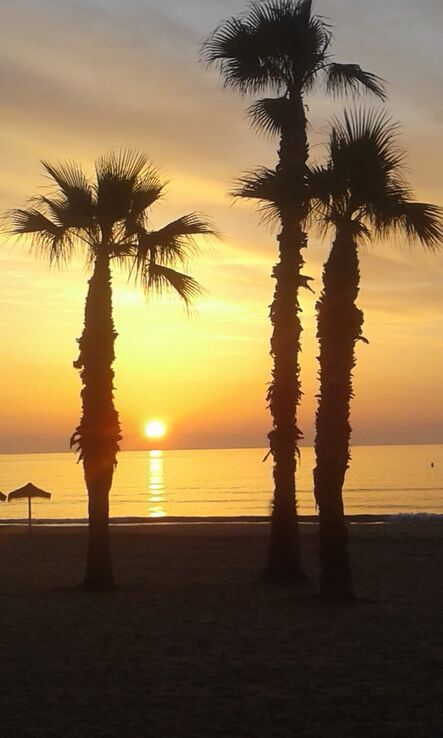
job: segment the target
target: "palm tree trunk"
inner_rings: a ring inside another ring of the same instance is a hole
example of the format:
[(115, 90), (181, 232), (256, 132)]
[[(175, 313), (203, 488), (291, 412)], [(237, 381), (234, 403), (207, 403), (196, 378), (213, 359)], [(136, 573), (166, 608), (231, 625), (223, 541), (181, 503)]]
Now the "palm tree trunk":
[(302, 435), (297, 426), (296, 417), (298, 404), (301, 396), (299, 358), (301, 329), (299, 297), (299, 288), (308, 284), (301, 272), (303, 265), (302, 249), (306, 247), (307, 237), (301, 225), (305, 217), (307, 197), (306, 166), (308, 155), (305, 112), (302, 98), (298, 95), (291, 104), (291, 113), (286, 125), (282, 130), (277, 169), (281, 171), (288, 184), (287, 206), (281, 210), (281, 231), (278, 237), (279, 247), (279, 260), (272, 273), (276, 283), (273, 301), (270, 308), (270, 316), (273, 329), (271, 340), (271, 355), (273, 359), (272, 379), (267, 396), (273, 421), (273, 428), (268, 436), (273, 460), (274, 494), (272, 507), (270, 544), (265, 574), (274, 580), (299, 582), (307, 580), (301, 569), (301, 557), (296, 502), (296, 488), (295, 479), (298, 442)]
[(87, 588), (102, 589), (110, 588), (114, 585), (109, 536), (109, 497), (120, 439), (120, 429), (118, 415), (113, 402), (113, 388), (114, 373), (112, 366), (114, 359), (114, 345), (116, 337), (112, 315), (112, 300), (110, 263), (107, 255), (100, 255), (96, 258), (93, 275), (90, 280), (85, 308), (84, 330), (79, 341), (80, 355), (74, 366), (80, 370), (83, 386), (81, 394), (83, 411), (80, 423), (71, 440), (71, 445), (76, 445), (80, 451), (80, 458), (83, 462), (85, 480), (88, 492), (89, 527), (87, 560), (84, 584)]
[(355, 305), (359, 290), (359, 267), (357, 249), (352, 237), (338, 232), (323, 272), (323, 291), (317, 304), (320, 372), (320, 396), (316, 419), (316, 467), (314, 471), (315, 496), (319, 511), (320, 533), (320, 595), (326, 600), (345, 600), (353, 598), (352, 575), (348, 549), (348, 534), (344, 513), (342, 491), (345, 475), (350, 458), (350, 445), (351, 427), (349, 423), (350, 403), (352, 396), (352, 370), (355, 365), (355, 345), (358, 340), (364, 340), (362, 336), (363, 314)]

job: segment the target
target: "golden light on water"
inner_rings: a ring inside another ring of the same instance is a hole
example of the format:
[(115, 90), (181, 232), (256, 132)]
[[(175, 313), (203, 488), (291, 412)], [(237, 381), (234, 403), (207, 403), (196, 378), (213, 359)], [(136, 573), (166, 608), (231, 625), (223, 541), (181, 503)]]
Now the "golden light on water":
[(164, 482), (163, 459), (163, 455), (162, 451), (156, 450), (149, 451), (149, 502), (148, 517), (164, 517), (166, 513), (164, 506)]
[(162, 421), (158, 420), (151, 420), (145, 424), (145, 435), (150, 439), (159, 439), (164, 437), (166, 433), (166, 426)]

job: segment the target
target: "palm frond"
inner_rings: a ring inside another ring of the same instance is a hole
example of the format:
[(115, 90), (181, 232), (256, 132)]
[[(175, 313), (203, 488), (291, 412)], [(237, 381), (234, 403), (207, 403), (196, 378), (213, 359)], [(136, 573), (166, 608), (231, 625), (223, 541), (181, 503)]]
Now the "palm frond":
[(307, 176), (309, 191), (309, 195), (310, 199), (317, 200), (327, 206), (332, 198), (333, 198), (337, 181), (335, 174), (331, 166), (327, 164), (322, 166), (318, 166), (312, 165), (308, 167)]
[(267, 222), (274, 223), (281, 217), (282, 211), (290, 200), (291, 187), (281, 173), (273, 169), (269, 169), (261, 166), (257, 170), (248, 172), (236, 180), (235, 185), (230, 194), (235, 198), (250, 199), (259, 201), (258, 210), (261, 215), (262, 221)]
[(434, 251), (443, 247), (443, 208), (432, 204), (419, 202), (406, 199), (397, 194), (393, 197), (387, 198), (383, 208), (379, 207), (373, 218), (374, 231), (381, 237), (386, 237), (391, 233), (396, 233), (400, 236), (405, 236), (409, 242), (419, 241), (427, 250)]
[(149, 181), (152, 176), (155, 180), (157, 174), (148, 161), (146, 155), (123, 149), (117, 152), (111, 152), (99, 158), (96, 163), (96, 183), (97, 217), (103, 228), (110, 228), (116, 223), (131, 216), (131, 212), (134, 202), (134, 197), (142, 188), (145, 180)]
[(150, 261), (147, 266), (142, 279), (143, 287), (148, 295), (151, 291), (161, 295), (165, 288), (174, 290), (185, 303), (188, 308), (194, 299), (202, 295), (205, 291), (200, 284), (191, 277), (168, 267)]
[(263, 62), (263, 52), (260, 41), (253, 26), (244, 19), (230, 18), (216, 28), (203, 45), (201, 54), (202, 62), (208, 65), (215, 64), (224, 79), (225, 86), (238, 89), (242, 92), (256, 92), (266, 87), (271, 80), (270, 70)]
[(410, 240), (419, 240), (422, 245), (432, 251), (443, 247), (443, 208), (432, 204), (412, 201), (408, 201), (404, 203), (402, 217), (404, 230)]
[(38, 233), (46, 233), (53, 237), (59, 236), (64, 231), (61, 226), (56, 224), (34, 207), (29, 209), (14, 209), (9, 211), (6, 216), (7, 228), (9, 233), (18, 235)]
[[(313, 0), (300, 0), (296, 4), (296, 8), (302, 20), (306, 24), (311, 20), (312, 16), (312, 10)], [(284, 1), (281, 4), (282, 6), (289, 5), (290, 9), (294, 12), (294, 3), (289, 3)]]
[(6, 215), (7, 230), (10, 234), (19, 236), (30, 235), (31, 250), (48, 258), (50, 263), (60, 265), (66, 263), (71, 255), (73, 247), (73, 242), (67, 229), (55, 223), (36, 208), (16, 209), (9, 211)]
[(284, 196), (284, 191), (283, 184), (277, 170), (264, 167), (247, 172), (241, 177), (237, 179), (234, 189), (230, 193), (234, 198), (255, 199), (277, 204)]
[[(334, 117), (332, 123), (331, 140), (337, 145), (342, 144), (347, 149), (357, 142), (364, 141), (372, 141), (379, 152), (379, 157), (384, 159), (386, 167), (392, 170), (400, 166), (404, 158), (404, 154), (397, 142), (400, 125), (385, 110), (369, 109), (358, 107), (350, 111), (345, 109), (342, 118)], [(335, 155), (334, 150), (331, 146), (331, 156)]]
[(148, 183), (146, 182), (135, 190), (130, 215), (132, 217), (138, 217), (147, 209), (160, 199), (166, 186), (166, 183), (162, 182), (159, 177), (152, 177), (152, 181)]
[[(292, 42), (291, 61), (293, 72), (292, 76), (295, 81), (300, 80), (301, 88), (306, 92), (310, 92), (316, 85), (319, 72), (323, 70), (329, 59), (330, 55), (329, 51), (332, 39), (332, 33), (329, 26), (322, 17), (309, 15), (302, 9), (296, 35)], [(307, 3), (308, 7), (311, 14), (311, 3)]]
[(346, 110), (342, 118), (333, 120), (329, 143), (330, 168), (334, 171), (334, 197), (348, 195), (350, 204), (356, 209), (371, 202), (376, 205), (381, 193), (385, 193), (395, 184), (405, 194), (403, 175), (404, 152), (398, 144), (398, 125), (385, 111), (367, 110), (361, 108), (350, 112)]
[(213, 226), (205, 217), (198, 213), (191, 213), (177, 219), (156, 231), (140, 232), (138, 237), (139, 241), (138, 252), (142, 259), (154, 256), (156, 261), (162, 264), (186, 263), (190, 255), (195, 254), (198, 248), (194, 235), (210, 236), (219, 237)]
[(267, 135), (276, 135), (281, 133), (283, 127), (288, 124), (292, 111), (291, 103), (286, 96), (275, 98), (264, 98), (253, 103), (248, 109), (247, 114), (255, 128), (262, 131)]
[(117, 151), (111, 151), (98, 158), (95, 165), (97, 180), (99, 182), (103, 179), (108, 177), (122, 179), (126, 181), (131, 181), (134, 185), (144, 177), (145, 173), (150, 171), (151, 167), (149, 162), (145, 154), (129, 149), (122, 148)]
[(72, 192), (83, 193), (90, 196), (92, 192), (91, 186), (86, 176), (80, 166), (74, 162), (70, 161), (56, 164), (52, 164), (43, 160), (41, 162), (44, 168), (51, 178), (68, 198)]
[(129, 235), (136, 233), (138, 227), (146, 227), (147, 223), (146, 211), (156, 202), (162, 197), (167, 183), (162, 180), (158, 171), (152, 166), (147, 166), (143, 172), (133, 192), (132, 203), (125, 221), (126, 234)]
[(355, 95), (363, 91), (370, 92), (382, 100), (386, 100), (385, 85), (383, 80), (376, 75), (366, 71), (356, 64), (349, 64), (329, 63), (325, 70), (325, 87), (327, 92), (336, 95), (351, 93)]
[(69, 209), (70, 218), (74, 220), (79, 219), (84, 220), (85, 216), (90, 219), (92, 219), (95, 205), (93, 189), (81, 167), (74, 162), (51, 164), (46, 161), (41, 161), (42, 165), (53, 181), (57, 186), (58, 191), (62, 194), (66, 202), (66, 209)]
[(56, 224), (63, 228), (69, 228), (81, 230), (94, 229), (94, 211), (92, 207), (82, 208), (79, 202), (73, 202), (62, 194), (60, 197), (56, 197), (37, 196), (30, 201), (35, 203), (37, 207), (46, 209), (50, 216), (55, 220)]
[(307, 179), (309, 196), (308, 201), (308, 211), (305, 226), (306, 230), (314, 226), (317, 232), (321, 237), (325, 236), (327, 231), (333, 222), (333, 214), (332, 210), (334, 201), (334, 193), (336, 185), (336, 179), (330, 166), (326, 164), (322, 166), (309, 165), (307, 171)]

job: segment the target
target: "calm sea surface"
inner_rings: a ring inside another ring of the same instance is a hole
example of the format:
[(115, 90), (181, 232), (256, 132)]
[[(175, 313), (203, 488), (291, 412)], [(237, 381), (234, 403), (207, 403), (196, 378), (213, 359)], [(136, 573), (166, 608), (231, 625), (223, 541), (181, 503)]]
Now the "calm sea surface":
[[(120, 454), (111, 495), (111, 516), (117, 519), (137, 518), (144, 519), (168, 516), (264, 516), (268, 514), (272, 489), (271, 478), (272, 464), (270, 459), (263, 464), (264, 449), (222, 449), (218, 450), (201, 450), (126, 452)], [(443, 514), (443, 446), (431, 445), (391, 446), (355, 447), (345, 483), (345, 507), (348, 515), (380, 515), (406, 513), (426, 513)], [(30, 481), (53, 493), (50, 501), (33, 501), (34, 518), (57, 520), (81, 520), (86, 518), (86, 496), (81, 467), (72, 454), (54, 454), (0, 455), (0, 490), (6, 493)], [(298, 492), (299, 512), (303, 515), (315, 514), (312, 490), (313, 448), (302, 448), (298, 471)], [(23, 500), (10, 503), (0, 503), (0, 522), (27, 517), (27, 505)]]

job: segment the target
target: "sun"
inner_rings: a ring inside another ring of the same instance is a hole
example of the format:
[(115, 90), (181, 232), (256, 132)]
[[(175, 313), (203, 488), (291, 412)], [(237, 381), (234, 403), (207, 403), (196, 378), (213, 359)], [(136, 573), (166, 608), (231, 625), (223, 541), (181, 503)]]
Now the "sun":
[(145, 428), (145, 435), (150, 439), (158, 439), (164, 437), (166, 433), (166, 428), (165, 424), (161, 421), (157, 420), (151, 420), (146, 423)]

